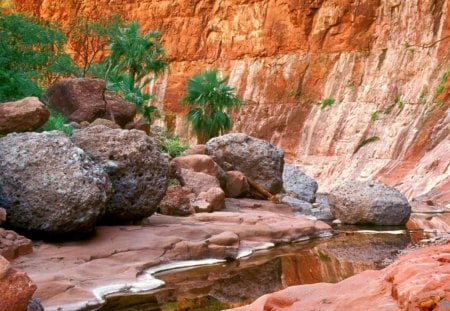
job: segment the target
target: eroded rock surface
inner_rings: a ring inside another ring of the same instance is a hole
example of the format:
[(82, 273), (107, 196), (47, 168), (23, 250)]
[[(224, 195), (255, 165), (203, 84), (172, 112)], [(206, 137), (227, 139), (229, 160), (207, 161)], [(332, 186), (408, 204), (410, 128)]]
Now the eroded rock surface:
[(84, 121), (91, 122), (98, 118), (102, 118), (112, 120), (123, 127), (127, 123), (133, 120), (135, 113), (135, 109), (133, 104), (124, 101), (117, 95), (111, 92), (105, 90), (105, 81), (97, 79), (90, 79), (78, 78), (58, 82), (53, 85), (47, 90), (45, 94), (48, 100), (50, 106), (62, 114), (71, 121), (80, 122)]
[(13, 132), (20, 132), (33, 131), (45, 124), (49, 117), (49, 112), (43, 103), (36, 97), (28, 97), (21, 100), (13, 102), (0, 103), (0, 135), (4, 135)]
[(233, 309), (237, 311), (284, 310), (354, 310), (369, 309), (373, 306), (378, 310), (447, 310), (450, 302), (450, 263), (450, 243), (445, 245), (429, 247), (416, 250), (400, 257), (395, 263), (380, 271), (366, 271), (335, 284), (325, 283), (306, 285), (293, 286), (278, 292), (263, 296), (249, 306)]
[(111, 187), (108, 177), (101, 167), (93, 162), (84, 151), (77, 147), (61, 132), (54, 131), (41, 133), (12, 133), (0, 139), (0, 205), (6, 209), (8, 214), (7, 223), (17, 228), (48, 234), (61, 234), (90, 232), (100, 217), (104, 214), (106, 202), (110, 195)]
[(150, 216), (155, 212), (160, 201), (166, 193), (168, 177), (168, 159), (164, 154), (160, 153), (154, 141), (143, 132), (136, 130), (129, 130), (113, 129), (100, 125), (75, 131), (72, 138), (73, 142), (84, 151), (107, 172), (112, 183), (113, 193), (107, 204), (105, 219), (114, 222), (123, 222), (137, 220)]
[(246, 176), (259, 184), (273, 194), (280, 192), (283, 185), (282, 176), (284, 161), (284, 152), (266, 141), (260, 139), (254, 138), (242, 133), (234, 133), (225, 135), (211, 139), (206, 145), (206, 152), (226, 171), (240, 171)]
[(407, 200), (399, 191), (394, 188), (372, 181), (360, 182), (362, 181), (348, 181), (332, 189), (328, 197), (331, 211), (334, 217), (341, 220), (343, 223), (352, 224), (398, 225), (404, 224), (408, 219), (411, 212), (411, 207)]

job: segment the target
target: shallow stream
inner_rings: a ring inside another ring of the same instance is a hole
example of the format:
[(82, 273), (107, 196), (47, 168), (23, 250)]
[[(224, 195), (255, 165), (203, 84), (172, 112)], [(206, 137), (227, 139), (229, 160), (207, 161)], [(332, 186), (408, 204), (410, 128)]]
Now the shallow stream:
[(388, 265), (399, 252), (410, 244), (410, 233), (400, 228), (381, 229), (354, 227), (339, 227), (333, 236), (279, 246), (266, 250), (259, 251), (250, 256), (229, 262), (224, 262), (212, 265), (183, 268), (158, 273), (153, 276), (165, 282), (163, 287), (144, 293), (123, 293), (110, 295), (106, 299), (106, 303), (96, 310), (118, 310), (122, 311), (143, 310), (221, 310), (250, 303), (262, 295), (295, 285), (323, 282), (337, 282), (368, 269), (380, 269)]

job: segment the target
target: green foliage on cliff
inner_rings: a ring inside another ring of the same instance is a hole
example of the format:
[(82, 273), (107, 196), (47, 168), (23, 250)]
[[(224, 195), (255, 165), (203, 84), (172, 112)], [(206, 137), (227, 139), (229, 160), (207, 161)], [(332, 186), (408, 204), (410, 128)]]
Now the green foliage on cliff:
[(187, 81), (186, 95), (182, 100), (182, 104), (189, 106), (190, 110), (187, 114), (187, 119), (192, 125), (192, 132), (197, 135), (198, 143), (202, 144), (206, 142), (210, 139), (224, 133), (227, 130), (231, 128), (231, 122), (228, 116), (224, 110), (230, 108), (242, 106), (242, 100), (236, 96), (233, 88), (227, 85), (228, 77), (221, 79), (219, 78), (217, 70), (212, 70), (195, 75)]
[(42, 23), (34, 18), (28, 17), (18, 14), (5, 14), (0, 11), (0, 102), (14, 100), (29, 96), (41, 96), (41, 87), (52, 80), (55, 76), (69, 74), (74, 71), (70, 57), (63, 51), (63, 45), (65, 38), (63, 34), (53, 26), (47, 23)]
[(321, 102), (317, 103), (320, 105), (321, 110), (325, 109), (325, 108), (333, 105), (334, 103), (335, 105), (336, 100), (333, 98), (327, 98), (323, 99)]

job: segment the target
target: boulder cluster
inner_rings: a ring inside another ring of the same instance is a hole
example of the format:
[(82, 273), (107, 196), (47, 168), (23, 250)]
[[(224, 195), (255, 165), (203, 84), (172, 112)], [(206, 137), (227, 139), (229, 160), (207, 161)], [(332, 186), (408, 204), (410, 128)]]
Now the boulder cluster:
[[(44, 124), (50, 115), (47, 109), (36, 97), (0, 105), (0, 135), (10, 134), (0, 138), (0, 205), (8, 214), (6, 222), (12, 227), (29, 232), (43, 233), (51, 236), (90, 233), (99, 222), (116, 224), (134, 222), (150, 216), (156, 211), (169, 215), (185, 216), (200, 212), (212, 212), (225, 208), (225, 198), (254, 197), (287, 204), (296, 212), (324, 219), (339, 218), (343, 223), (357, 224), (393, 225), (405, 223), (411, 211), (407, 199), (395, 189), (373, 182), (349, 181), (333, 189), (328, 196), (316, 195), (318, 183), (294, 165), (284, 163), (283, 151), (263, 140), (240, 133), (229, 134), (211, 139), (206, 145), (198, 145), (170, 161), (169, 157), (159, 151), (156, 142), (143, 131), (133, 129), (134, 109), (133, 105), (106, 91), (104, 81), (92, 79), (74, 79), (56, 83), (46, 91), (45, 95), (51, 108), (63, 114), (76, 128), (70, 139), (60, 132), (29, 132)], [(0, 223), (5, 220), (0, 211)]]
[[(285, 203), (297, 212), (325, 219), (339, 218), (344, 223), (357, 224), (393, 225), (405, 223), (411, 211), (407, 199), (393, 188), (373, 182), (349, 181), (333, 189), (327, 197), (316, 195), (318, 183), (294, 165), (284, 163), (283, 151), (263, 140), (240, 133), (229, 134), (211, 139), (206, 145), (198, 145), (170, 161), (169, 157), (159, 151), (155, 142), (144, 131), (133, 129), (134, 107), (106, 90), (103, 80), (73, 79), (57, 83), (48, 89), (45, 95), (51, 108), (63, 114), (76, 128), (70, 139), (60, 132), (30, 132), (45, 123), (49, 116), (47, 108), (36, 98), (26, 98), (20, 101), (0, 104), (0, 134), (5, 136), (0, 138), (0, 205), (8, 214), (6, 221), (12, 227), (25, 231), (55, 235), (91, 232), (98, 223), (125, 223), (138, 221), (158, 211), (163, 214), (184, 216), (199, 212), (213, 212), (224, 208), (225, 198), (254, 197)], [(5, 222), (5, 217), (0, 209), (0, 222)]]

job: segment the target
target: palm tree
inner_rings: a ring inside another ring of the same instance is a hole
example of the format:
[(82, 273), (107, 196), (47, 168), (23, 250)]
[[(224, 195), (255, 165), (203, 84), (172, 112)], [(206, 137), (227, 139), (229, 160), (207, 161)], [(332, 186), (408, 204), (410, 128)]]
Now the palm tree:
[(143, 89), (151, 80), (164, 71), (167, 66), (167, 62), (165, 58), (165, 52), (160, 43), (159, 33), (155, 31), (147, 33), (141, 36), (139, 32), (139, 25), (135, 20), (119, 30), (119, 34), (111, 39), (109, 46), (110, 54), (107, 60), (108, 66), (106, 73), (107, 78), (108, 88), (120, 92), (125, 99), (134, 103), (136, 107), (137, 112), (141, 114), (146, 121), (150, 123), (151, 114), (157, 109), (155, 106), (147, 106), (145, 102), (153, 97), (153, 95), (144, 93)]
[(227, 85), (228, 77), (219, 79), (217, 70), (212, 70), (195, 75), (187, 81), (186, 95), (182, 100), (183, 104), (188, 105), (191, 109), (187, 114), (187, 119), (192, 125), (192, 132), (196, 134), (198, 143), (205, 143), (210, 139), (224, 133), (224, 131), (231, 128), (231, 122), (228, 116), (224, 111), (227, 108), (237, 107), (242, 104), (242, 100), (235, 95), (233, 88)]

